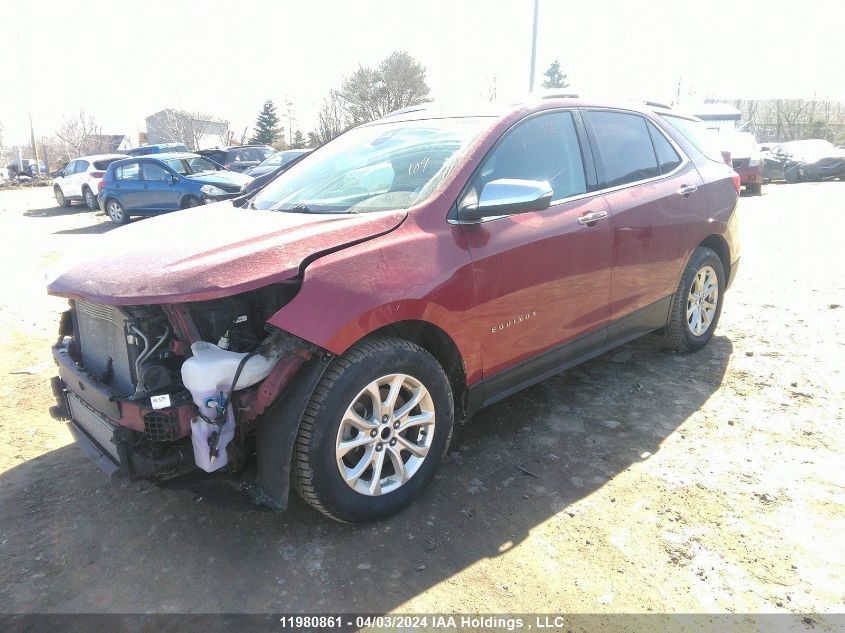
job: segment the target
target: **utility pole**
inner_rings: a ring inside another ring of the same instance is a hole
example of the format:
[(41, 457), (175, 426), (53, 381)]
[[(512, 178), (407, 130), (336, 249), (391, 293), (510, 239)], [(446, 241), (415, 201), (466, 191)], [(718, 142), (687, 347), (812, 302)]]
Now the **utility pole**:
[(292, 121), (291, 106), (293, 105), (291, 101), (286, 101), (288, 124), (288, 137), (285, 142), (286, 147), (292, 145), (293, 139)]
[(533, 92), (535, 75), (536, 53), (537, 44), (538, 24), (539, 0), (534, 0), (533, 21), (530, 67), (529, 92)]
[(38, 151), (35, 139), (34, 129), (32, 121), (31, 110), (28, 111), (29, 116), (31, 144), (33, 152), (35, 163), (35, 170), (37, 175), (40, 176), (42, 175), (41, 170)]

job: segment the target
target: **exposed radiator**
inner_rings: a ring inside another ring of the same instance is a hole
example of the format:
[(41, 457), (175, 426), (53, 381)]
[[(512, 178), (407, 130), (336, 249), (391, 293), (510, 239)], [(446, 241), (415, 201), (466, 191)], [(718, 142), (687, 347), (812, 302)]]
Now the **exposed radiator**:
[(82, 363), (86, 370), (104, 382), (121, 395), (130, 397), (134, 392), (131, 361), (127, 342), (125, 317), (121, 310), (113, 306), (77, 301), (75, 305), (79, 334)]

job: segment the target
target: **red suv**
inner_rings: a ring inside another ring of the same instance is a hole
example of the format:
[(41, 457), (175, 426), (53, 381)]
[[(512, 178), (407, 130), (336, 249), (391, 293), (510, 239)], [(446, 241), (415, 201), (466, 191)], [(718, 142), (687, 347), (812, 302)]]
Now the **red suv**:
[(669, 348), (692, 351), (706, 345), (718, 322), (724, 295), (737, 270), (736, 206), (739, 182), (698, 121), (661, 107), (593, 102), (576, 99), (544, 99), (506, 109), (451, 112), (430, 107), (411, 108), (350, 130), (311, 154), (250, 197), (187, 210), (120, 228), (109, 235), (111, 251), (62, 274), (50, 284), (49, 293), (71, 299), (53, 352), (60, 371), (53, 383), (58, 403), (53, 416), (67, 420), (80, 445), (106, 470), (123, 477), (163, 479), (198, 469), (231, 473), (255, 500), (278, 510), (286, 506), (290, 479), (304, 500), (326, 515), (344, 521), (372, 521), (399, 510), (430, 482), (449, 444), (454, 423), (515, 392), (643, 334), (663, 328)]

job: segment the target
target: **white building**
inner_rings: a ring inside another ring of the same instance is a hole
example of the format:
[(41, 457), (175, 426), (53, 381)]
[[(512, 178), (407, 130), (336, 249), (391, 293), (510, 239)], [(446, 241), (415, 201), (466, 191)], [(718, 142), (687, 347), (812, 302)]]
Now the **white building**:
[(176, 142), (181, 142), (193, 150), (202, 149), (226, 144), (225, 140), (228, 134), (228, 122), (214, 117), (167, 108), (146, 117), (146, 144), (153, 144)]

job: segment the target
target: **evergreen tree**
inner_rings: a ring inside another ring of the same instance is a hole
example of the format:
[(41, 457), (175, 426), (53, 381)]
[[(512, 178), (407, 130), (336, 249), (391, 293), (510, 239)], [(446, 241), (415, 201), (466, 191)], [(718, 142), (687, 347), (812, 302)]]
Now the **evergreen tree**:
[(275, 106), (271, 100), (267, 100), (264, 104), (257, 118), (253, 136), (249, 139), (249, 143), (256, 144), (273, 145), (280, 136), (281, 131), (278, 126), (279, 120)]
[(291, 145), (291, 148), (296, 149), (300, 149), (305, 148), (306, 142), (302, 132), (298, 129), (294, 134)]
[(542, 86), (547, 89), (554, 88), (567, 88), (570, 84), (566, 83), (567, 75), (561, 72), (559, 60), (555, 59), (544, 74), (548, 78), (543, 81)]

